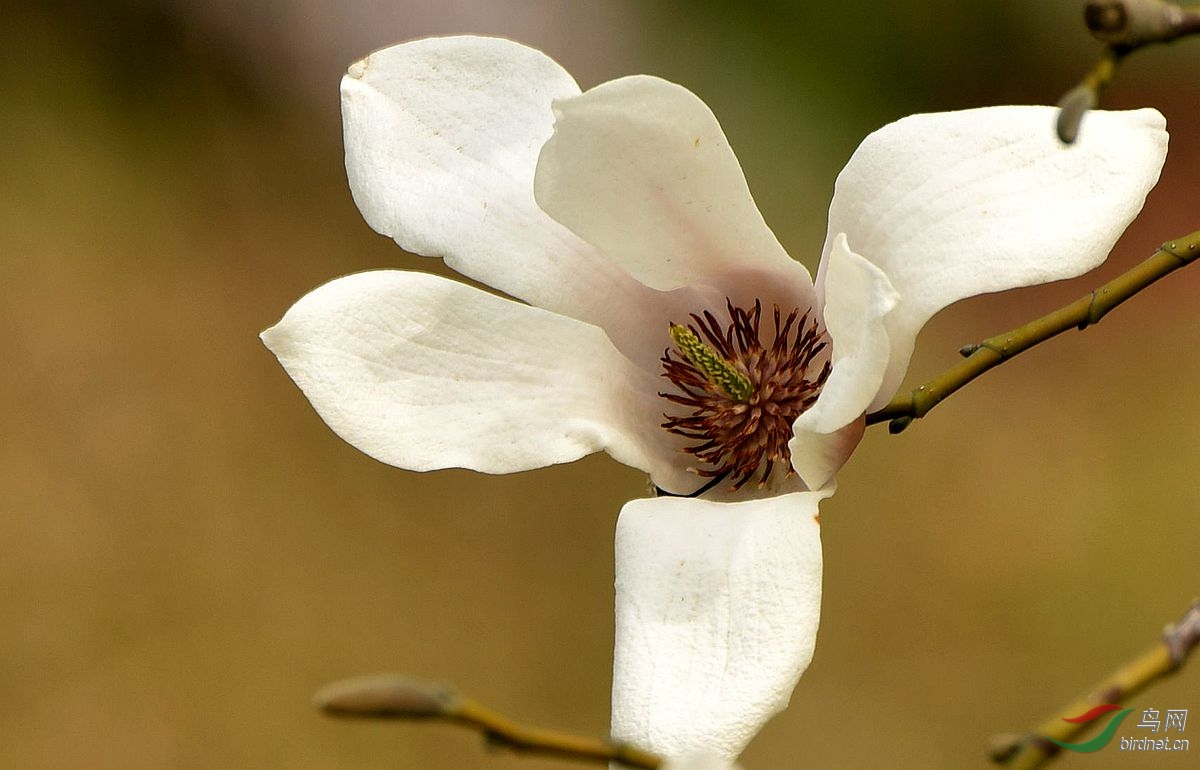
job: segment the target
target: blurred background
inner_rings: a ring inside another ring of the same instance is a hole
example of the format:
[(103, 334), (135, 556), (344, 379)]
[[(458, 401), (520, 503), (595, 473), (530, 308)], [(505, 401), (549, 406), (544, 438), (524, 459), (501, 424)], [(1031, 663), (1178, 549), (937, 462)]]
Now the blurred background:
[[(697, 91), (720, 117), (767, 219), (791, 253), (815, 269), (834, 177), (863, 135), (902, 114), (1003, 103), (1053, 103), (1098, 56), (1076, 3), (1015, 0), (652, 2), (416, 2), (114, 0), (95, 4), (14, 1), (0, 27), (0, 362), (0, 766), (15, 768), (556, 768), (568, 764), (487, 754), (475, 736), (448, 727), (341, 723), (316, 716), (308, 701), (320, 684), (352, 674), (399, 670), (450, 682), (517, 718), (596, 735), (607, 731), (612, 629), (612, 527), (622, 502), (645, 493), (644, 477), (604, 457), (507, 478), (452, 471), (418, 475), (377, 464), (333, 436), (256, 337), (306, 291), (342, 273), (384, 266), (440, 271), (440, 263), (406, 255), (361, 222), (343, 178), (337, 84), (346, 65), (374, 48), (418, 36), (464, 32), (505, 35), (546, 50), (588, 87), (626, 73), (655, 73)], [(823, 510), (827, 589), (817, 654), (788, 711), (770, 724), (744, 756), (747, 767), (981, 768), (988, 735), (1032, 727), (1152, 640), (1197, 595), (1200, 428), (1199, 267), (1159, 284), (1084, 334), (1068, 334), (984, 377), (897, 438), (872, 428)], [(912, 382), (957, 362), (957, 348), (1051, 310), (1148, 255), (1165, 239), (1198, 229), (1200, 42), (1186, 41), (1133, 56), (1106, 97), (1108, 107), (1156, 106), (1167, 115), (1173, 142), (1161, 183), (1104, 268), (1078, 281), (965, 302), (942, 314), (920, 339)], [(1126, 705), (1200, 711), (1199, 663)], [(1095, 755), (1065, 757), (1061, 767), (1125, 768), (1131, 758), (1112, 747)], [(1188, 755), (1135, 757), (1144, 766), (1187, 766)]]

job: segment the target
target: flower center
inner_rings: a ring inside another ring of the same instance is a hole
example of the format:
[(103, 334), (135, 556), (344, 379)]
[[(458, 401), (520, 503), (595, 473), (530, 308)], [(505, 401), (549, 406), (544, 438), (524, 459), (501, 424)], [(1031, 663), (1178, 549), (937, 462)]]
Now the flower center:
[(777, 304), (773, 310), (773, 339), (765, 345), (760, 334), (761, 302), (756, 300), (752, 310), (737, 308), (727, 298), (728, 324), (723, 324), (709, 311), (691, 315), (692, 323), (685, 326), (673, 323), (668, 328), (675, 349), (668, 348), (661, 359), (665, 377), (675, 385), (679, 393), (659, 393), (661, 397), (688, 410), (685, 416), (664, 415), (663, 428), (694, 443), (683, 450), (704, 464), (688, 470), (712, 480), (701, 492), (729, 477), (734, 491), (756, 477), (760, 488), (766, 485), (775, 467), (785, 467), (787, 476), (794, 476), (788, 444), (793, 435), (792, 422), (815, 402), (831, 370), (827, 359), (816, 372), (814, 362), (828, 342), (808, 312), (802, 315), (794, 308), (784, 319)]

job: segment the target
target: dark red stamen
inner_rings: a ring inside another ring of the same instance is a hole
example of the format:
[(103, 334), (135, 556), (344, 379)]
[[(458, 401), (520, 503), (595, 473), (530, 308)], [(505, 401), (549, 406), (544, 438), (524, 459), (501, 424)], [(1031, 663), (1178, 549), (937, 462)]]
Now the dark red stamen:
[(667, 349), (661, 359), (665, 377), (675, 385), (678, 392), (658, 394), (666, 400), (690, 410), (686, 416), (664, 415), (663, 429), (698, 444), (684, 448), (706, 467), (692, 468), (699, 476), (712, 479), (729, 478), (735, 491), (757, 476), (759, 486), (765, 485), (776, 466), (787, 467), (787, 475), (793, 475), (789, 446), (794, 420), (814, 403), (831, 371), (828, 359), (817, 372), (808, 372), (817, 357), (826, 348), (827, 338), (815, 323), (809, 323), (810, 314), (793, 309), (783, 318), (779, 306), (773, 308), (773, 339), (765, 347), (760, 334), (762, 307), (757, 299), (752, 310), (737, 308), (727, 299), (728, 324), (721, 324), (710, 310), (690, 316), (693, 323), (686, 327), (752, 383), (752, 394), (747, 404), (737, 401), (708, 377), (678, 350)]

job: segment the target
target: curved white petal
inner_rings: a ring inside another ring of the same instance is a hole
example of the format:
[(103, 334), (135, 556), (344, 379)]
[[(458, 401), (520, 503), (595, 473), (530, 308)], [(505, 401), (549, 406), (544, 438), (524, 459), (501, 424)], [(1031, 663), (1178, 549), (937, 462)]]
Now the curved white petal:
[(553, 130), (552, 100), (580, 93), (571, 76), (541, 52), (504, 40), (474, 37), (422, 39), (378, 51), (351, 66), (341, 85), (346, 167), (355, 201), (370, 226), (416, 254), (441, 257), (457, 271), (535, 305), (593, 322), (610, 317), (613, 302), (633, 309), (644, 303), (645, 289), (540, 210), (533, 199), (533, 177), (539, 151)]
[(649, 76), (632, 76), (605, 83), (579, 96), (557, 99), (555, 132), (540, 154), (535, 182), (536, 198), (543, 209), (647, 285), (664, 290), (692, 284), (709, 275), (737, 270), (789, 273), (793, 280), (811, 283), (806, 270), (787, 256), (755, 206), (738, 162), (711, 110), (696, 96), (682, 86)]
[(631, 501), (622, 510), (616, 531), (616, 640), (614, 660), (612, 736), (670, 757), (706, 751), (733, 760), (770, 717), (786, 707), (795, 684), (811, 660), (819, 618), (822, 566), (817, 503), (832, 492), (802, 492), (740, 503), (721, 503), (685, 498), (659, 498)]
[(831, 372), (815, 404), (796, 420), (796, 429), (831, 434), (862, 415), (880, 388), (890, 357), (890, 347), (885, 318), (898, 304), (900, 297), (882, 270), (850, 249), (845, 234), (837, 234), (825, 262), (824, 285), (824, 321), (832, 343)]
[(805, 428), (798, 421), (794, 428), (794, 438), (788, 443), (792, 466), (809, 490), (832, 491), (835, 474), (842, 468), (863, 437), (866, 425), (865, 418), (860, 414), (859, 418), (830, 433), (820, 432)]
[(383, 462), (412, 470), (459, 467), (492, 473), (506, 473), (570, 461), (603, 448), (621, 462), (649, 471), (661, 486), (690, 489), (696, 479), (670, 464), (677, 453), (665, 442), (655, 378), (628, 364), (599, 328), (431, 275), (404, 271), (374, 271), (342, 277), (305, 295), (262, 337), (329, 426), (346, 441)]
[(1077, 276), (1099, 265), (1142, 205), (1145, 196), (1157, 180), (1168, 141), (1161, 114), (1149, 109), (1127, 112), (1089, 112), (1077, 145), (1061, 145), (1052, 130), (1056, 109), (1048, 107), (994, 107), (959, 112), (910, 116), (868, 135), (839, 176), (830, 210), (829, 229), (818, 284), (822, 283), (837, 234), (844, 232), (857, 252), (881, 268), (904, 300), (886, 320), (892, 359), (871, 409), (886, 403), (903, 377), (918, 330), (939, 309), (968, 296)]

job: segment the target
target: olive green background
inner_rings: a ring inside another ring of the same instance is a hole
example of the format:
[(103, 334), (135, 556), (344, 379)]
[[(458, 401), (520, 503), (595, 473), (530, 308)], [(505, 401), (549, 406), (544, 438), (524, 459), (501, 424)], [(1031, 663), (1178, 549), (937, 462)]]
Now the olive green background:
[[(341, 723), (316, 716), (308, 700), (319, 685), (350, 674), (398, 670), (447, 681), (520, 719), (600, 735), (607, 727), (612, 627), (612, 529), (622, 502), (645, 493), (645, 478), (605, 457), (506, 478), (451, 471), (419, 475), (380, 465), (334, 437), (256, 338), (302, 294), (336, 275), (380, 266), (442, 271), (439, 262), (406, 255), (360, 221), (343, 178), (336, 84), (346, 64), (374, 48), (428, 33), (481, 32), (511, 36), (547, 50), (586, 86), (641, 71), (686, 84), (720, 117), (767, 219), (793, 255), (815, 269), (833, 177), (866, 132), (907, 113), (1003, 103), (1055, 102), (1097, 56), (1074, 2), (998, 0), (689, 3), (451, 2), (434, 12), (422, 2), (177, 3), (127, 0), (95, 5), (18, 2), (0, 25), (0, 507), (0, 766), (15, 768), (567, 768), (563, 763), (488, 754), (475, 736), (445, 726)], [(988, 735), (1030, 727), (1145, 645), (1197, 595), (1200, 429), (1199, 274), (1185, 270), (1083, 334), (1066, 335), (984, 377), (897, 438), (872, 428), (823, 508), (826, 590), (817, 655), (786, 712), (765, 729), (743, 758), (748, 768), (979, 768)], [(1147, 255), (1164, 239), (1198, 229), (1200, 43), (1186, 41), (1131, 58), (1106, 100), (1110, 106), (1156, 106), (1167, 115), (1173, 142), (1161, 185), (1099, 273), (1068, 283), (969, 301), (940, 315), (921, 338), (910, 382), (956, 362), (956, 348), (1050, 310)], [(1126, 706), (1200, 711), (1198, 665)], [(1188, 756), (1128, 756), (1113, 748), (1062, 760), (1062, 768), (1185, 767)]]

